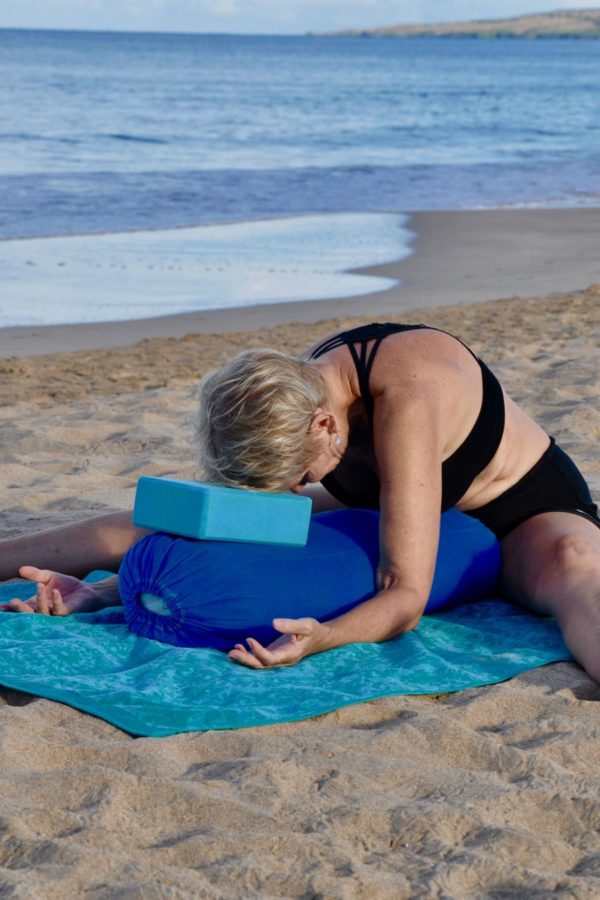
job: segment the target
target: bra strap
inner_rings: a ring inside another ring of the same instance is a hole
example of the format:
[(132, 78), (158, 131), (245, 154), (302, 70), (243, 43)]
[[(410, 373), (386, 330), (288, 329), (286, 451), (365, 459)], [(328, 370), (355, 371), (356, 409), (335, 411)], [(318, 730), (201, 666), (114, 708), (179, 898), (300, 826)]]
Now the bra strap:
[(343, 346), (345, 342), (340, 335), (335, 335), (325, 341), (320, 345), (317, 348), (310, 356), (311, 359), (316, 359), (330, 351), (340, 346)]
[(377, 337), (368, 355), (367, 352), (368, 341), (364, 340), (360, 342), (360, 357), (353, 342), (347, 345), (351, 353), (358, 377), (361, 395), (371, 429), (373, 428), (374, 412), (374, 402), (370, 391), (369, 380), (375, 357), (383, 337)]

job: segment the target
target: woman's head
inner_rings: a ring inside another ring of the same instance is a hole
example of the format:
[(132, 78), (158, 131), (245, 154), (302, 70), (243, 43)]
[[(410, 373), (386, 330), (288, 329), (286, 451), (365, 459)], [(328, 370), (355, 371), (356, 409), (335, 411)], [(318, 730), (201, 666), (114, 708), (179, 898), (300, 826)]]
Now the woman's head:
[(302, 472), (323, 449), (323, 428), (314, 429), (315, 416), (327, 403), (326, 387), (318, 368), (313, 364), (270, 349), (242, 352), (205, 378), (200, 387), (200, 405), (197, 431), (204, 474), (208, 480), (222, 484), (268, 490), (287, 490), (297, 482)]

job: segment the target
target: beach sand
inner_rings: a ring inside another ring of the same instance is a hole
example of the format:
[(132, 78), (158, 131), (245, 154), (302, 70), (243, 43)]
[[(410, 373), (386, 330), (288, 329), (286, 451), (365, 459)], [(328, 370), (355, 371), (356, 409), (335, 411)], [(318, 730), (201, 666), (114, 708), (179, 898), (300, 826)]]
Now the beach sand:
[[(338, 897), (343, 898), (598, 897), (600, 889), (600, 689), (574, 664), (561, 663), (525, 673), (504, 684), (435, 697), (397, 697), (359, 705), (303, 722), (231, 732), (188, 734), (161, 739), (136, 739), (99, 720), (59, 704), (1, 688), (0, 896), (24, 898)], [(139, 474), (192, 477), (196, 470), (189, 443), (198, 376), (239, 349), (263, 344), (298, 352), (322, 333), (371, 318), (385, 308), (369, 297), (346, 308), (312, 305), (310, 315), (321, 314), (319, 325), (278, 321), (261, 310), (260, 330), (150, 337), (130, 347), (0, 359), (3, 405), (0, 418), (4, 486), (0, 537), (72, 521), (87, 515), (129, 506)], [(431, 323), (461, 335), (489, 362), (509, 390), (574, 456), (600, 497), (599, 439), (600, 295), (599, 276), (573, 260), (564, 277), (571, 277), (570, 291), (519, 298), (494, 276), (467, 295), (467, 304), (441, 306), (444, 274), (438, 270), (436, 292), (408, 315), (399, 307), (395, 317)]]

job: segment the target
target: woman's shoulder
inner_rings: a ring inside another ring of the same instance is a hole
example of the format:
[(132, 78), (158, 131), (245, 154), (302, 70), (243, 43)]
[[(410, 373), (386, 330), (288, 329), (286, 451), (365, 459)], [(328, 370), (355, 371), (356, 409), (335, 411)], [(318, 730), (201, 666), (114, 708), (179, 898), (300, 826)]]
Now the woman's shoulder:
[(444, 387), (444, 393), (454, 385), (460, 390), (465, 380), (474, 379), (479, 385), (481, 362), (473, 351), (459, 339), (443, 331), (430, 327), (399, 334), (392, 334), (380, 344), (370, 374), (370, 386), (374, 395), (380, 394), (393, 386), (404, 392), (409, 386), (418, 391), (430, 382), (433, 387)]
[[(396, 382), (404, 376), (409, 379), (437, 378), (444, 369), (471, 374), (475, 373), (481, 363), (477, 356), (465, 343), (455, 336), (430, 325), (389, 322), (372, 322), (347, 329), (333, 332), (321, 339), (302, 354), (302, 359), (317, 360), (350, 346), (355, 363), (368, 367), (370, 385), (377, 390), (377, 384), (381, 388), (392, 379)], [(362, 344), (364, 352), (357, 350)]]

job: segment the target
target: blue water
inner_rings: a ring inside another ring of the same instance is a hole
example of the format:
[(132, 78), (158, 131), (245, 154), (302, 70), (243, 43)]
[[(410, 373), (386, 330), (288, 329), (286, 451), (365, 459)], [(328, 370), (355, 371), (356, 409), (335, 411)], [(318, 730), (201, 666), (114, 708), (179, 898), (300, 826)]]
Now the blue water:
[(358, 38), (260, 37), (0, 31), (0, 236), (54, 235), (228, 221), (311, 212), (374, 211), (508, 206), (599, 205), (600, 194), (600, 41), (363, 40)]
[[(420, 40), (0, 31), (0, 238), (4, 238), (0, 274), (0, 323), (4, 325), (147, 316), (185, 310), (361, 293), (361, 286), (348, 281), (342, 270), (409, 254), (412, 239), (400, 214), (407, 211), (512, 206), (600, 206), (600, 41)], [(220, 230), (218, 242), (196, 230), (169, 245), (173, 258), (157, 276), (155, 233), (181, 226), (204, 226), (258, 220), (243, 231)], [(117, 250), (106, 242), (90, 244), (70, 236), (138, 230), (148, 233)], [(264, 229), (259, 220), (287, 217), (277, 233)], [(91, 277), (98, 297), (91, 306), (83, 299)], [(363, 292), (385, 288), (385, 282), (363, 280)], [(379, 244), (359, 239), (374, 229)], [(312, 231), (296, 217), (311, 215)], [(301, 232), (300, 262), (294, 243)], [(48, 238), (23, 242), (11, 238)]]

